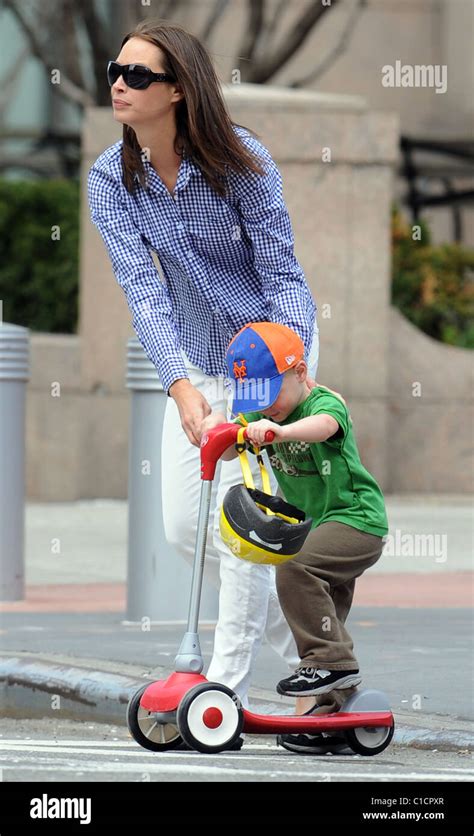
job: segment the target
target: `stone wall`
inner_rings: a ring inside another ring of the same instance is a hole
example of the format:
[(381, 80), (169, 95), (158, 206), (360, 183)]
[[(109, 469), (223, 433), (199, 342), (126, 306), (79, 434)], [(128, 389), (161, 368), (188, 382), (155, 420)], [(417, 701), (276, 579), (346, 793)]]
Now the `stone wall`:
[[(271, 152), (283, 175), (285, 197), (295, 233), (295, 249), (318, 305), (321, 342), (319, 381), (340, 390), (349, 402), (363, 461), (386, 490), (470, 490), (467, 468), (458, 467), (468, 446), (468, 432), (458, 427), (458, 436), (451, 435), (452, 418), (459, 402), (449, 405), (432, 378), (442, 367), (448, 381), (461, 376), (462, 409), (468, 405), (470, 352), (438, 345), (414, 329), (390, 307), (390, 206), (398, 139), (398, 121), (395, 114), (369, 111), (363, 99), (248, 85), (237, 85), (224, 88), (233, 120), (254, 129)], [(86, 114), (83, 137), (80, 324), (78, 336), (32, 335), (32, 375), (28, 392), (28, 460), (27, 481), (29, 497), (42, 500), (127, 496), (127, 451), (128, 395), (125, 385), (127, 339), (132, 336), (131, 317), (124, 294), (116, 282), (102, 239), (90, 220), (86, 194), (87, 173), (95, 158), (121, 135), (108, 108), (93, 108)], [(423, 377), (421, 398), (414, 399), (410, 383)], [(435, 409), (430, 393), (434, 390), (448, 411)], [(60, 398), (51, 395), (53, 381), (61, 384)], [(416, 431), (425, 426), (422, 450)], [(323, 149), (330, 149), (331, 161), (323, 162)], [(442, 478), (447, 466), (452, 468), (448, 479)], [(403, 379), (397, 356), (403, 357)]]
[(472, 351), (441, 344), (418, 330), (397, 310), (392, 308), (390, 313), (388, 395), (387, 474), (386, 489), (395, 492), (472, 492), (474, 488), (473, 454), (474, 450), (474, 367)]

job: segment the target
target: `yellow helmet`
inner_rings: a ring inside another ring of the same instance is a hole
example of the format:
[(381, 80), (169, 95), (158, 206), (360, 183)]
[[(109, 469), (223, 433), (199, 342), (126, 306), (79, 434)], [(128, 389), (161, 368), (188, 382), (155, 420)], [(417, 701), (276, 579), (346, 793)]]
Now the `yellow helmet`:
[(242, 559), (261, 564), (281, 564), (295, 557), (300, 552), (312, 525), (312, 518), (307, 518), (304, 512), (279, 497), (271, 495), (268, 475), (259, 449), (255, 448), (262, 478), (263, 491), (255, 489), (246, 452), (242, 429), (239, 433), (237, 446), (245, 484), (234, 485), (229, 489), (224, 498), (220, 516), (220, 529), (221, 537), (233, 554)]

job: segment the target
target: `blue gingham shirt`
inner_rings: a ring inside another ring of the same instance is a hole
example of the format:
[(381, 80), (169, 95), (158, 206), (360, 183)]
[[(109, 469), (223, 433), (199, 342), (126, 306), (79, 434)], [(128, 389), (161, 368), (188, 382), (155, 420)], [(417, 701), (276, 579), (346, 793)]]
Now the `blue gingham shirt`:
[[(273, 321), (292, 327), (302, 338), (308, 355), (313, 335), (316, 308), (301, 267), (294, 254), (294, 239), (290, 220), (282, 195), (282, 178), (266, 147), (242, 128), (234, 127), (242, 142), (261, 157), (266, 174), (228, 172), (230, 191), (225, 198), (218, 196), (207, 183), (198, 166), (189, 158), (182, 158), (173, 197), (149, 162), (144, 161), (148, 188), (138, 184), (131, 195), (122, 183), (121, 140), (100, 155), (89, 171), (88, 188), (91, 217), (105, 241), (117, 281), (124, 291), (133, 317), (132, 324), (144, 351), (156, 367), (166, 392), (177, 379), (188, 377), (182, 352), (207, 375), (226, 377), (225, 355), (228, 344), (237, 331), (250, 321)], [(157, 271), (151, 252), (157, 253), (162, 275)]]

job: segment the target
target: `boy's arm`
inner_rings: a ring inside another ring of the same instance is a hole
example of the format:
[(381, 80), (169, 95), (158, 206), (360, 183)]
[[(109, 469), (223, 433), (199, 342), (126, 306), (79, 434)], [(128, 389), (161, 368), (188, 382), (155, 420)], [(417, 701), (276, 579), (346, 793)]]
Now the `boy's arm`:
[(307, 417), (280, 428), (285, 430), (285, 440), (295, 440), (313, 443), (324, 442), (333, 436), (339, 431), (340, 427), (339, 423), (333, 416), (326, 413), (322, 413)]
[(255, 444), (261, 445), (265, 443), (265, 434), (269, 430), (275, 432), (275, 442), (298, 441), (303, 441), (311, 443), (323, 442), (329, 439), (339, 431), (340, 426), (337, 420), (331, 415), (324, 413), (320, 413), (283, 426), (266, 419), (259, 420), (248, 425), (247, 430), (248, 438)]

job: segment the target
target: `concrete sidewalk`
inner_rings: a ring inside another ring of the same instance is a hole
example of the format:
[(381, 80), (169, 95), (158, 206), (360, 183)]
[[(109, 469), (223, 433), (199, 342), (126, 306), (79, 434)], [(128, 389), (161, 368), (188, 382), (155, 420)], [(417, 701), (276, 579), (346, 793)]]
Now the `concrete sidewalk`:
[[(98, 499), (63, 503), (28, 503), (26, 509), (25, 563), (27, 584), (34, 585), (105, 582), (110, 583), (124, 582), (126, 578), (127, 534), (128, 506), (125, 500)], [(471, 571), (474, 551), (474, 530), (473, 497), (464, 495), (391, 495), (386, 498), (391, 540), (386, 547), (387, 554), (371, 569), (370, 574), (412, 573), (417, 574)], [(409, 556), (410, 547), (423, 546), (414, 539), (423, 535), (431, 535), (435, 548), (430, 555)], [(52, 551), (52, 540), (59, 540), (61, 550), (59, 554)], [(441, 553), (444, 541), (447, 547), (445, 556)]]
[[(120, 612), (125, 608), (126, 592), (128, 507), (126, 501), (101, 499), (63, 503), (29, 503), (26, 510), (25, 567), (27, 589), (25, 601), (3, 604), (4, 611), (29, 611)], [(472, 559), (474, 548), (473, 498), (469, 496), (406, 495), (386, 497), (390, 531), (384, 554), (374, 567), (358, 580), (354, 603), (358, 605), (406, 607), (472, 607)], [(191, 568), (182, 560), (181, 569), (191, 583)], [(186, 591), (182, 609), (183, 618), (187, 612)]]
[[(26, 519), (26, 600), (1, 604), (1, 676), (5, 712), (34, 716), (54, 712), (51, 696), (61, 696), (61, 715), (124, 723), (126, 702), (144, 680), (162, 678), (170, 673), (183, 630), (183, 623), (153, 622), (149, 631), (126, 620), (126, 563), (127, 503), (116, 500), (95, 500), (72, 503), (28, 504)], [(387, 497), (391, 537), (391, 552), (359, 580), (349, 624), (364, 675), (363, 686), (384, 689), (391, 700), (397, 724), (396, 743), (427, 747), (460, 749), (473, 748), (471, 671), (472, 647), (471, 585), (472, 535), (472, 501), (470, 497)], [(287, 672), (271, 649), (264, 645), (259, 656), (251, 697), (252, 706), (264, 712), (291, 713), (292, 703), (277, 696), (273, 686)], [(213, 623), (203, 623), (201, 634), (206, 667), (212, 653)], [(420, 535), (431, 536), (431, 553), (425, 551)], [(59, 553), (51, 547), (53, 542), (61, 544)], [(405, 553), (412, 546), (415, 553), (412, 557)]]

